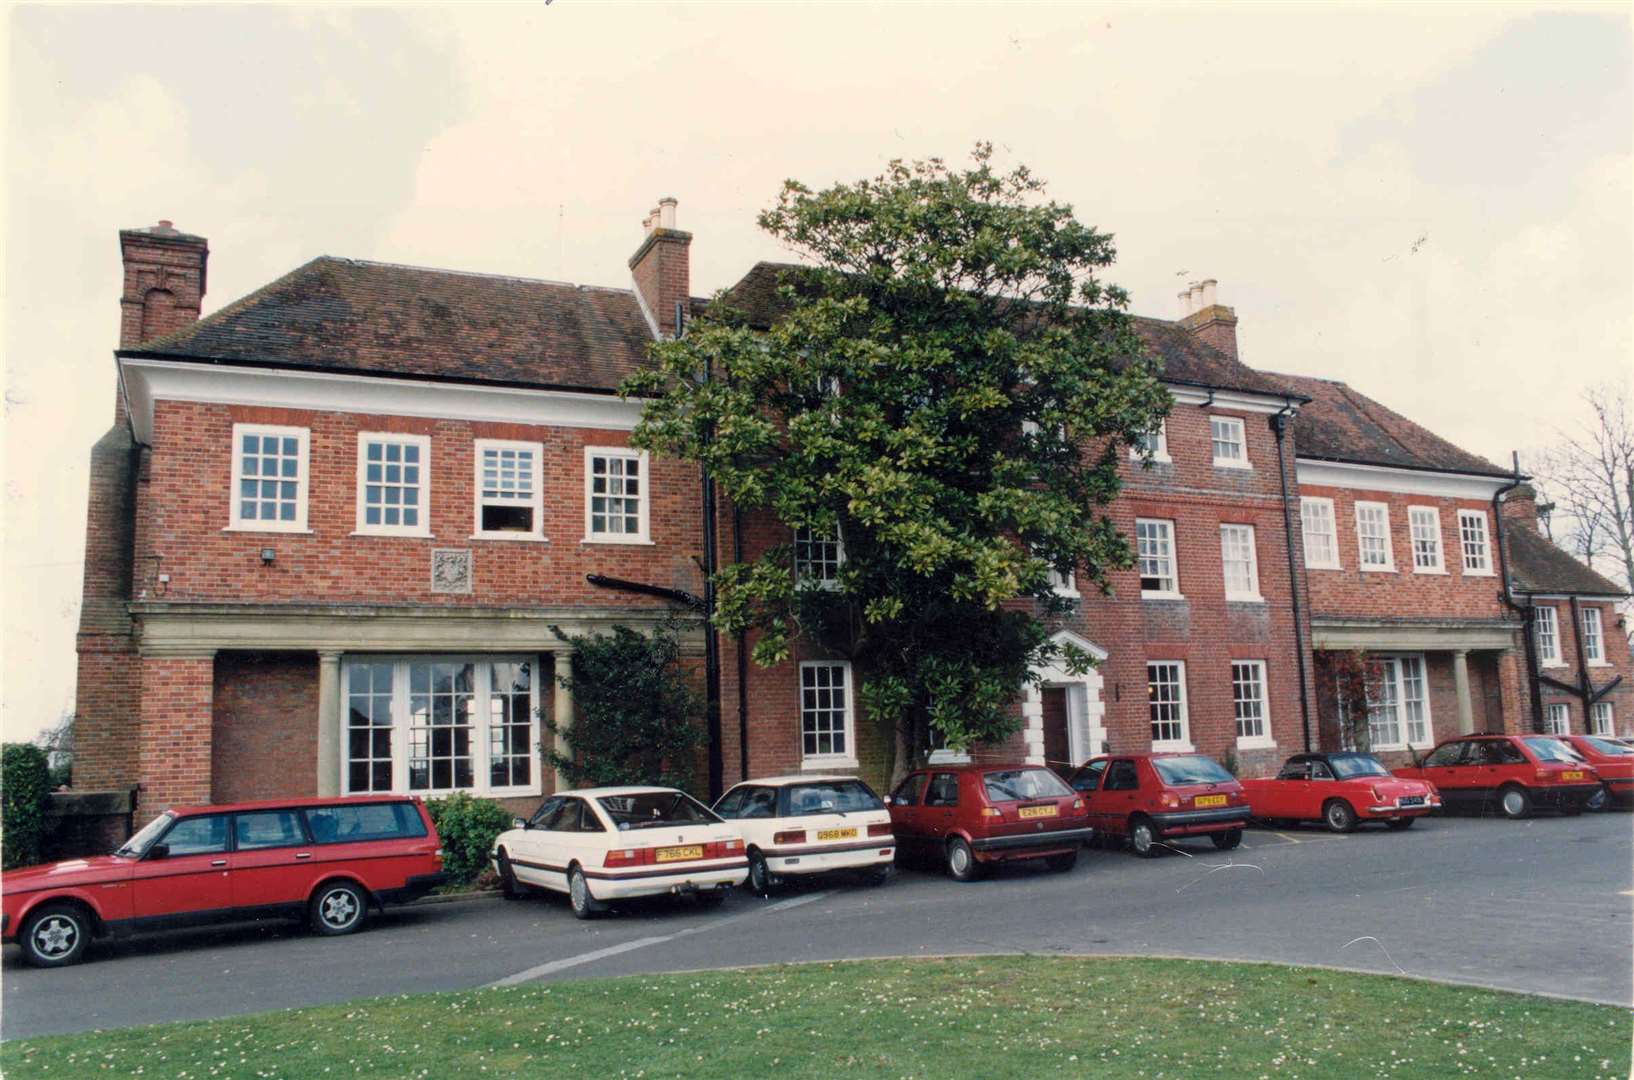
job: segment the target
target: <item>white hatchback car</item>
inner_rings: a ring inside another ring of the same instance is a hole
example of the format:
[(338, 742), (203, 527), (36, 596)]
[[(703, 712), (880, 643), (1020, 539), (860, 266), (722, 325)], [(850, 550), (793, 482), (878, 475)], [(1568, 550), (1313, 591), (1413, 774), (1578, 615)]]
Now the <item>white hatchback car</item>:
[(740, 831), (747, 850), (749, 888), (764, 896), (780, 877), (846, 870), (861, 871), (867, 881), (877, 885), (885, 880), (895, 856), (895, 842), (889, 812), (880, 798), (863, 782), (852, 777), (802, 775), (749, 780), (734, 786), (717, 801), (713, 811)]
[(735, 829), (681, 790), (655, 787), (606, 787), (564, 791), (545, 800), (529, 820), (515, 819), (513, 827), (497, 836), (490, 856), (507, 898), (521, 897), (531, 886), (568, 893), (575, 916), (588, 919), (612, 901), (648, 895), (693, 894), (700, 903), (716, 904), (747, 877), (744, 842)]

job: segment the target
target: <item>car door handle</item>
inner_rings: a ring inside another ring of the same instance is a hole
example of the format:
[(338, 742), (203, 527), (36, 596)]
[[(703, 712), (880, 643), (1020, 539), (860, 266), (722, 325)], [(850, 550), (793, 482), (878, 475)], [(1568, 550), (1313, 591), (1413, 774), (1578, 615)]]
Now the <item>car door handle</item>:
[(213, 860), (210, 865), (213, 867), (223, 867), (227, 865), (227, 860), (223, 859), (218, 860)]
[(311, 852), (298, 852), (293, 857), (297, 859), (307, 859), (311, 858)]

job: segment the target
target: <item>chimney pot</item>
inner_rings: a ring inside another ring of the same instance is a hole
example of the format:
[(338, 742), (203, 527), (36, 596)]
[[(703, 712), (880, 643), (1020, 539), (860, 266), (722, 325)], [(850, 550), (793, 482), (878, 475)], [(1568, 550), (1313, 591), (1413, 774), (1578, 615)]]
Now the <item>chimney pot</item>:
[(157, 226), (161, 229), (173, 229), (173, 222), (168, 219), (160, 219)]
[(1210, 307), (1215, 305), (1216, 301), (1216, 291), (1217, 281), (1214, 279), (1206, 279), (1201, 284), (1201, 303), (1203, 307)]
[(1177, 295), (1179, 305), (1180, 315), (1182, 318), (1190, 314), (1192, 310), (1190, 301), (1191, 299), (1191, 294), (1189, 289), (1180, 291)]
[(672, 229), (676, 228), (676, 212), (678, 201), (673, 197), (665, 197), (659, 201), (659, 224), (661, 228)]

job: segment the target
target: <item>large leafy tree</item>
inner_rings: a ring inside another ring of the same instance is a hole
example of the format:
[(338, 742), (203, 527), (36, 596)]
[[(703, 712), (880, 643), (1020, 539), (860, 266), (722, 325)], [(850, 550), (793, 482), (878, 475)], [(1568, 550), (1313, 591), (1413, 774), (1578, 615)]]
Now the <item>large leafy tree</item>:
[(1118, 490), (1117, 460), (1159, 422), (1169, 402), (1124, 312), (1127, 294), (1100, 276), (1115, 258), (1112, 238), (1076, 220), (1025, 167), (999, 171), (985, 143), (962, 172), (940, 161), (892, 162), (880, 176), (816, 191), (791, 180), (758, 223), (810, 264), (783, 271), (770, 319), (734, 308), (724, 293), (679, 340), (654, 345), (655, 367), (628, 380), (623, 392), (648, 399), (633, 441), (654, 451), (701, 462), (738, 507), (769, 512), (788, 527), (840, 538), (845, 558), (835, 583), (799, 583), (788, 544), (717, 573), (717, 626), (755, 633), (754, 659), (765, 666), (787, 659), (798, 635), (853, 661), (865, 713), (895, 730), (897, 773), (937, 739), (952, 748), (1003, 740), (1017, 729), (1012, 702), (1034, 668), (1052, 660), (1080, 669), (1090, 660), (1075, 649), (1060, 657), (1037, 613), (1062, 610), (1051, 572), (1105, 588), (1107, 571), (1130, 565), (1130, 551), (1103, 511)]

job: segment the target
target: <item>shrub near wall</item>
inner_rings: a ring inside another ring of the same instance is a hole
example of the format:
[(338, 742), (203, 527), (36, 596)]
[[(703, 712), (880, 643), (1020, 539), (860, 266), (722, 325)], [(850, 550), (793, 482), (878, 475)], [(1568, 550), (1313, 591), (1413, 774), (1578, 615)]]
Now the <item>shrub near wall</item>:
[(34, 745), (12, 743), (0, 748), (0, 842), (3, 846), (3, 865), (6, 869), (40, 863), (47, 832), (46, 813), (50, 784), (48, 759), (44, 751)]
[(439, 835), (444, 854), (443, 865), (451, 883), (463, 884), (475, 881), (488, 866), (489, 853), (498, 834), (511, 826), (512, 815), (495, 801), (473, 797), (465, 793), (457, 793), (448, 797), (428, 801), (426, 805)]

